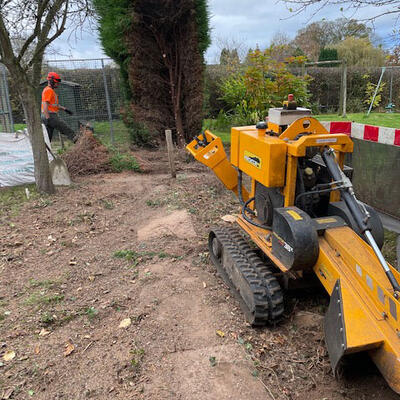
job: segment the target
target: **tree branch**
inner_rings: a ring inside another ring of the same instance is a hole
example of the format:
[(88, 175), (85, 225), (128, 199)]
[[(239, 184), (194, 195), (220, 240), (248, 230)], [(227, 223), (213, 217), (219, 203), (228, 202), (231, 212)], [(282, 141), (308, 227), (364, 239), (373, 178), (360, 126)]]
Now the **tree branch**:
[(4, 21), (2, 13), (0, 13), (0, 53), (2, 61), (6, 66), (10, 65), (11, 61), (15, 59), (11, 42), (8, 32), (4, 23)]
[(35, 27), (33, 33), (27, 38), (18, 55), (17, 60), (19, 63), (27, 50), (33, 41), (39, 36), (41, 29), (41, 23), (43, 15), (49, 3), (49, 0), (45, 0), (43, 1), (39, 1), (38, 4), (37, 12), (36, 21)]
[(295, 16), (303, 12), (307, 9), (318, 4), (318, 9), (312, 14), (314, 15), (320, 11), (325, 7), (331, 5), (336, 5), (341, 7), (341, 12), (345, 6), (349, 10), (358, 10), (365, 7), (373, 7), (377, 9), (384, 7), (391, 7), (386, 10), (378, 13), (374, 16), (362, 19), (364, 21), (373, 21), (383, 16), (393, 14), (400, 14), (400, 0), (383, 0), (379, 1), (373, 0), (281, 0), (288, 4), (298, 5), (295, 10), (289, 9)]
[[(38, 38), (38, 42), (32, 57), (28, 64), (28, 67), (31, 67), (37, 60), (43, 56), (43, 53), (46, 47), (62, 34), (64, 32), (68, 13), (69, 0), (57, 0), (50, 9), (46, 17), (40, 34)], [(63, 13), (62, 19), (61, 26), (57, 28), (53, 36), (47, 38), (52, 26), (53, 20), (61, 8), (64, 2), (65, 6)]]

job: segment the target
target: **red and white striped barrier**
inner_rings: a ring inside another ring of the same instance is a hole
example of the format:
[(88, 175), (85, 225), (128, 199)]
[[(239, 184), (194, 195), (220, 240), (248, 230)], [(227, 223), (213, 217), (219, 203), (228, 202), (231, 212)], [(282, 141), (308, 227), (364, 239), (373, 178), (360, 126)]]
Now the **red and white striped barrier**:
[(351, 137), (363, 140), (366, 140), (380, 143), (385, 144), (400, 146), (400, 129), (389, 128), (362, 124), (348, 121), (341, 121), (337, 122), (320, 122), (331, 134), (342, 133), (346, 134)]

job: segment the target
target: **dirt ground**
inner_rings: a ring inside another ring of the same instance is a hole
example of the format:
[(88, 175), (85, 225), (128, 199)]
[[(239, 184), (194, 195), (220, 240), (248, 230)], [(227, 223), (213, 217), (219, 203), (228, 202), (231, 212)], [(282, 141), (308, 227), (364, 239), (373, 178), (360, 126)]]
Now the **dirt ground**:
[(161, 152), (141, 154), (148, 173), (105, 174), (81, 178), (70, 188), (60, 189), (57, 195), (32, 200), (24, 204), (16, 216), (2, 215), (0, 222), (0, 399), (66, 399), (147, 399), (152, 400), (175, 399), (195, 400), (328, 399), (397, 399), (372, 363), (363, 358), (353, 360), (338, 381), (332, 376), (323, 338), (322, 318), (329, 299), (321, 292), (315, 291), (306, 295), (287, 294), (286, 311), (282, 322), (273, 327), (255, 330), (246, 324), (237, 303), (216, 274), (207, 253), (207, 233), (211, 225), (224, 223), (220, 217), (237, 211), (237, 200), (219, 184), (209, 171), (196, 163), (185, 163), (185, 156), (180, 156), (177, 180), (172, 180), (167, 173), (167, 161)]

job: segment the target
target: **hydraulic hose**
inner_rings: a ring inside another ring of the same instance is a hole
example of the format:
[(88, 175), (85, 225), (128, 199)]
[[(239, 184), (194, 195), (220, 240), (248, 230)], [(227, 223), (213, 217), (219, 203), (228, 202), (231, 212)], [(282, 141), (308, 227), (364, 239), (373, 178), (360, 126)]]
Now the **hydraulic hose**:
[(322, 157), (331, 176), (336, 181), (342, 181), (343, 183), (339, 188), (343, 199), (360, 229), (367, 239), (385, 272), (395, 292), (395, 298), (399, 298), (396, 292), (400, 292), (400, 286), (389, 267), (372, 235), (370, 226), (368, 222), (369, 216), (368, 212), (361, 206), (356, 197), (350, 180), (345, 175), (338, 165), (332, 148), (326, 147), (322, 153)]
[(245, 203), (243, 199), (242, 190), (242, 172), (239, 168), (238, 171), (238, 198), (241, 205), (244, 206)]
[(248, 210), (248, 206), (251, 202), (255, 200), (255, 197), (253, 197), (251, 198), (245, 202), (242, 208), (242, 215), (245, 220), (252, 225), (264, 229), (272, 230), (272, 227), (267, 225), (263, 225), (253, 221), (246, 215), (246, 211)]

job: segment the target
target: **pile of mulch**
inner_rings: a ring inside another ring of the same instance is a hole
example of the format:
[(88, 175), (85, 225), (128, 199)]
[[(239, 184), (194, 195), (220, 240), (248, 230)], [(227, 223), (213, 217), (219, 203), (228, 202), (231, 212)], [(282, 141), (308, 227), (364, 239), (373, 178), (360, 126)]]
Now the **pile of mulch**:
[(111, 171), (110, 159), (110, 155), (108, 150), (99, 140), (95, 138), (92, 131), (86, 128), (82, 133), (76, 144), (67, 152), (62, 157), (66, 163), (71, 177), (88, 175)]

